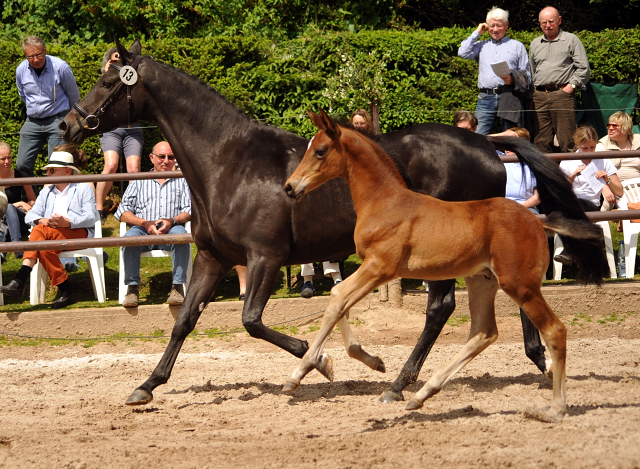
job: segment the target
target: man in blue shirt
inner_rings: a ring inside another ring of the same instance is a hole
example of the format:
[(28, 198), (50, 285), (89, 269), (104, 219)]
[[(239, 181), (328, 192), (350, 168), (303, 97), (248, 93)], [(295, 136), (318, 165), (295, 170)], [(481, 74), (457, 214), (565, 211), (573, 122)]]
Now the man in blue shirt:
[[(191, 200), (189, 186), (184, 178), (169, 179), (162, 177), (162, 172), (175, 170), (175, 157), (168, 142), (162, 141), (155, 145), (150, 156), (154, 172), (157, 172), (157, 179), (131, 181), (124, 193), (115, 217), (119, 221), (127, 223), (131, 227), (124, 236), (133, 236), (187, 233), (184, 224), (191, 219)], [(136, 308), (139, 302), (140, 262), (142, 252), (154, 249), (170, 250), (173, 264), (172, 277), (173, 286), (169, 294), (168, 304), (172, 306), (182, 305), (184, 298), (183, 285), (186, 281), (186, 274), (191, 258), (191, 244), (173, 244), (157, 246), (129, 246), (122, 248), (125, 283), (128, 287), (123, 304), (125, 308)]]
[[(471, 35), (463, 41), (458, 51), (458, 55), (463, 58), (475, 60), (479, 62), (478, 82), (479, 94), (475, 114), (478, 120), (478, 127), (476, 132), (486, 135), (490, 133), (495, 119), (499, 117), (502, 130), (523, 124), (522, 112), (524, 95), (531, 82), (528, 57), (526, 49), (523, 44), (506, 36), (506, 32), (508, 28), (508, 11), (495, 7), (488, 12), (485, 23), (481, 23)], [(490, 65), (506, 62), (510, 71), (507, 75), (497, 76)], [(479, 37), (488, 31), (491, 39), (479, 41)]]
[(26, 58), (16, 69), (16, 83), (21, 100), (25, 103), (27, 118), (20, 132), (20, 140), (17, 161), (17, 169), (23, 171), (32, 176), (35, 163), (38, 154), (43, 148), (45, 143), (48, 143), (48, 153), (50, 157), (55, 146), (64, 144), (58, 125), (75, 103), (79, 101), (79, 92), (75, 78), (68, 64), (59, 58), (47, 55), (45, 43), (38, 36), (30, 36), (23, 41), (22, 48)]

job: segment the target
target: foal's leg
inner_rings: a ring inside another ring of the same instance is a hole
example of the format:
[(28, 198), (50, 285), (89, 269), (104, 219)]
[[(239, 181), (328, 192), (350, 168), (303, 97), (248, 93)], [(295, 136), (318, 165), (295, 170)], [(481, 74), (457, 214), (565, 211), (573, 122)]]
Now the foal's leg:
[(540, 370), (547, 378), (552, 379), (552, 361), (545, 358), (545, 347), (542, 345), (538, 329), (533, 325), (523, 309), (520, 307), (520, 315), (523, 331), (525, 350), (526, 355)]
[(429, 281), (428, 303), (426, 313), (426, 320), (424, 329), (415, 347), (400, 373), (389, 389), (383, 393), (379, 400), (385, 403), (405, 400), (402, 391), (409, 385), (415, 383), (425, 360), (432, 347), (455, 308), (455, 280), (448, 280), (444, 281)]
[(482, 274), (465, 278), (468, 291), (471, 325), (470, 336), (468, 341), (463, 348), (450, 363), (433, 375), (423, 387), (406, 405), (406, 410), (413, 410), (421, 408), (425, 400), (438, 393), (445, 384), (464, 366), (491, 344), (497, 340), (498, 334), (495, 319), (495, 298), (498, 288), (498, 282), (493, 275), (489, 278)]
[(152, 391), (158, 386), (167, 382), (169, 378), (176, 359), (183, 343), (188, 334), (192, 332), (202, 312), (210, 300), (218, 284), (225, 274), (230, 271), (233, 264), (223, 265), (208, 252), (199, 250), (195, 258), (192, 277), (185, 299), (173, 328), (170, 341), (159, 363), (148, 380), (133, 392), (126, 402), (127, 405), (143, 405), (153, 400)]
[(536, 279), (530, 280), (518, 277), (517, 282), (501, 282), (502, 289), (517, 302), (541, 333), (549, 350), (553, 364), (553, 397), (550, 409), (539, 413), (537, 417), (542, 420), (554, 422), (561, 420), (566, 411), (566, 328), (554, 313), (543, 297), (540, 290), (540, 281)]
[[(386, 370), (383, 362), (378, 356), (372, 356), (362, 349), (362, 347), (357, 340), (350, 327), (348, 320), (349, 314), (349, 310), (347, 310), (342, 318), (338, 322), (338, 324), (346, 351), (350, 357), (360, 361), (372, 369), (384, 373)], [(331, 290), (331, 296), (332, 298), (338, 295), (342, 288), (343, 282)]]
[(336, 296), (332, 296), (323, 318), (318, 334), (302, 359), (299, 366), (287, 380), (283, 388), (284, 393), (291, 392), (300, 386), (301, 379), (322, 362), (322, 351), (330, 334), (339, 320), (343, 317), (350, 308), (369, 293), (377, 286), (390, 280), (394, 276), (382, 275), (377, 265), (378, 263), (367, 258), (356, 272), (342, 282)]

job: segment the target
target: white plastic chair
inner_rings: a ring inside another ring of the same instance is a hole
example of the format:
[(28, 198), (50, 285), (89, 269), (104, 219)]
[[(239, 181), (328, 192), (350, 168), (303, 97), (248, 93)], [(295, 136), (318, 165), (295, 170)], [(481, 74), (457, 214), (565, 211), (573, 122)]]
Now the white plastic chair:
[[(608, 221), (602, 221), (595, 223), (603, 229), (606, 252), (606, 255), (610, 271), (611, 278), (617, 278), (616, 269), (610, 226)], [(554, 260), (553, 263), (553, 276), (554, 280), (560, 280), (562, 275), (562, 268), (563, 264)], [(554, 257), (562, 252), (563, 248), (563, 244), (559, 236), (556, 234), (554, 238)]]
[[(127, 292), (127, 285), (125, 285), (125, 278), (124, 259), (121, 246), (120, 250), (119, 271), (119, 303), (122, 304)], [(163, 250), (152, 250), (141, 253), (141, 257), (171, 257), (171, 251)], [(187, 288), (191, 278), (192, 272), (192, 262), (190, 257), (190, 259), (187, 270), (187, 275), (186, 282), (184, 285), (184, 292), (186, 295)], [(122, 222), (120, 224), (120, 236), (123, 237), (126, 233), (127, 227), (126, 223)], [(185, 228), (187, 233), (191, 233), (191, 221), (185, 223)], [(191, 244), (189, 244), (190, 248)]]
[[(640, 231), (640, 223), (634, 223), (629, 220), (623, 220), (623, 233), (625, 249), (626, 278), (633, 278), (637, 251), (638, 239), (638, 234)], [(640, 202), (640, 178), (633, 178), (626, 180), (622, 183), (624, 192), (624, 197), (627, 203)], [(626, 206), (620, 208), (629, 209)]]
[[(61, 252), (57, 255), (61, 258), (70, 257), (86, 257), (88, 264), (92, 282), (94, 293), (99, 303), (104, 303), (106, 299), (103, 249), (100, 247)], [(38, 261), (32, 270), (30, 280), (30, 305), (36, 305), (45, 301), (46, 284), (48, 277), (46, 271)], [(96, 210), (95, 238), (102, 238), (102, 230), (100, 217)]]

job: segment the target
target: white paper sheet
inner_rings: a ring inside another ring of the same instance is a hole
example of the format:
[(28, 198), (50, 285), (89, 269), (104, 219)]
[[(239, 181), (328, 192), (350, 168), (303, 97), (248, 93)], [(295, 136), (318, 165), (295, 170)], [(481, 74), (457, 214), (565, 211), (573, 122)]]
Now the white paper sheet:
[(581, 172), (581, 177), (584, 177), (588, 185), (593, 189), (595, 193), (599, 193), (601, 191), (605, 184), (604, 180), (594, 177), (598, 170), (594, 164), (591, 161)]
[(510, 74), (511, 72), (509, 67), (506, 61), (505, 61), (498, 63), (494, 64), (490, 64), (494, 72), (497, 76), (505, 76)]

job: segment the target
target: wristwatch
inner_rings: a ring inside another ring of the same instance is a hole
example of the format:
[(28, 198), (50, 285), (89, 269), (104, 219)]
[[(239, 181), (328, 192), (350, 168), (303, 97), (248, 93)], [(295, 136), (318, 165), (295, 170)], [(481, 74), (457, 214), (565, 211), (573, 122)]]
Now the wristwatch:
[(176, 218), (177, 217), (171, 217), (174, 226), (178, 224), (179, 224)]
[(611, 183), (611, 179), (609, 176), (606, 182), (606, 185), (609, 185)]
[(575, 90), (576, 86), (575, 84), (571, 83), (570, 82), (571, 87)]

